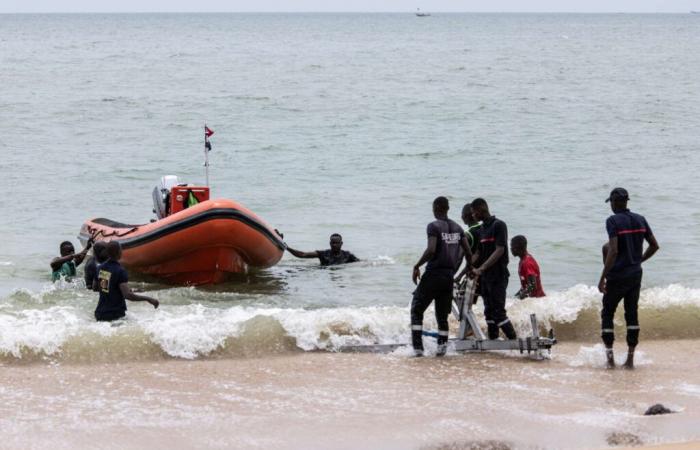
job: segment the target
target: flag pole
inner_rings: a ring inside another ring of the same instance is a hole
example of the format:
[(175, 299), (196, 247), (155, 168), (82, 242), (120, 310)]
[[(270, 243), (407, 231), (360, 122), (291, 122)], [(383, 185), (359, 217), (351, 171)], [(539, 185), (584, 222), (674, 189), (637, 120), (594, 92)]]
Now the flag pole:
[(209, 169), (208, 150), (209, 146), (207, 145), (208, 143), (208, 139), (206, 122), (205, 120), (204, 127), (204, 138), (205, 136), (204, 144), (205, 168), (206, 186), (209, 187)]

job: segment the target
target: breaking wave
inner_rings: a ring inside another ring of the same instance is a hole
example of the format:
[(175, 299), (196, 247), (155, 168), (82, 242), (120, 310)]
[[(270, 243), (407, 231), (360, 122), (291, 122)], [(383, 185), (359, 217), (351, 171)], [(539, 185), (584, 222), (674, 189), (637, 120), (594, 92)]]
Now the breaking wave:
[[(408, 342), (408, 312), (406, 306), (345, 307), (310, 309), (280, 308), (196, 303), (167, 305), (156, 311), (142, 304), (131, 304), (126, 319), (112, 324), (94, 322), (89, 305), (92, 294), (67, 286), (59, 286), (37, 293), (18, 289), (0, 304), (0, 363), (24, 363), (44, 361), (100, 362), (134, 360), (256, 357), (273, 354), (336, 349), (343, 345)], [(544, 330), (553, 327), (560, 341), (597, 342), (599, 334), (599, 315), (600, 295), (594, 287), (579, 285), (541, 299), (509, 300), (509, 315), (520, 331), (525, 334), (529, 326), (529, 313), (536, 313)], [(643, 290), (640, 301), (641, 339), (700, 339), (700, 289), (691, 289), (678, 285)], [(616, 325), (624, 335), (621, 306)], [(426, 327), (436, 327), (429, 311), (426, 315)], [(477, 305), (478, 316), (481, 316), (481, 305)], [(457, 329), (454, 320), (450, 328)]]

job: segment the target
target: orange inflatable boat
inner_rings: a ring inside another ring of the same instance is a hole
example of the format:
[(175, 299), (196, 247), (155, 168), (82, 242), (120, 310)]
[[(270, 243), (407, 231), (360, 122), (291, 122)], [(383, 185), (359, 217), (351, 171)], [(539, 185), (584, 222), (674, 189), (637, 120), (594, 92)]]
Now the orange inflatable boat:
[(234, 274), (247, 272), (249, 267), (263, 268), (275, 265), (281, 258), (286, 247), (279, 233), (246, 207), (233, 201), (224, 199), (209, 200), (209, 188), (177, 184), (177, 177), (163, 177), (160, 187), (154, 189), (154, 211), (159, 219), (143, 225), (129, 225), (102, 218), (89, 220), (83, 224), (79, 238), (84, 244), (91, 237), (98, 241), (119, 240), (123, 250), (122, 263), (129, 271), (149, 275), (171, 284), (198, 285), (221, 283)]

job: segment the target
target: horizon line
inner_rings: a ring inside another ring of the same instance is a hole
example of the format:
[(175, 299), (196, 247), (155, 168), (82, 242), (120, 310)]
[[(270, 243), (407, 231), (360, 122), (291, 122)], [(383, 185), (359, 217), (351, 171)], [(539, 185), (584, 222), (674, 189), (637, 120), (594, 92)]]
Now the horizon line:
[[(0, 15), (23, 14), (129, 14), (415, 14), (418, 10), (384, 11), (322, 11), (314, 10), (292, 11), (213, 11), (160, 11), (156, 10), (154, 11), (10, 11), (6, 12), (0, 11)], [(463, 11), (429, 10), (425, 9), (420, 12), (432, 14), (689, 14), (695, 12), (694, 10), (680, 11), (544, 11), (518, 11), (514, 10), (490, 11)]]

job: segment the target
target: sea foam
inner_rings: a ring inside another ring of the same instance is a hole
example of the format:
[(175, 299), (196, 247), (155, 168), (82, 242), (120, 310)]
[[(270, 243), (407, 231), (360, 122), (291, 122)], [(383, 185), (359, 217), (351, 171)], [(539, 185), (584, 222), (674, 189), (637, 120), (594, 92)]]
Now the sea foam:
[[(24, 359), (110, 360), (116, 357), (126, 359), (228, 357), (247, 356), (269, 352), (335, 350), (344, 345), (407, 343), (409, 339), (409, 315), (407, 306), (383, 306), (311, 308), (282, 308), (220, 304), (168, 304), (164, 301), (158, 311), (143, 303), (130, 303), (126, 319), (113, 324), (94, 322), (86, 292), (54, 287), (37, 293), (24, 290), (14, 292), (0, 310), (0, 360), (9, 361)], [(509, 315), (519, 333), (530, 334), (529, 314), (537, 313), (543, 332), (552, 327), (560, 341), (598, 342), (600, 330), (599, 312), (601, 296), (594, 287), (578, 285), (564, 291), (552, 293), (544, 298), (508, 301)], [(700, 316), (700, 290), (672, 284), (668, 287), (643, 290), (640, 300), (641, 339), (667, 339), (700, 338), (700, 331), (696, 325)], [(591, 351), (571, 364), (593, 364), (598, 352)], [(432, 308), (425, 314), (425, 329), (436, 329)], [(621, 307), (616, 320), (617, 333), (624, 336), (624, 322)], [(69, 306), (61, 306), (61, 299), (68, 294), (79, 297)], [(480, 300), (475, 309), (483, 327), (482, 307)], [(458, 323), (451, 317), (451, 330), (456, 330)]]

